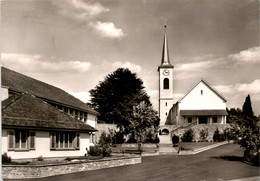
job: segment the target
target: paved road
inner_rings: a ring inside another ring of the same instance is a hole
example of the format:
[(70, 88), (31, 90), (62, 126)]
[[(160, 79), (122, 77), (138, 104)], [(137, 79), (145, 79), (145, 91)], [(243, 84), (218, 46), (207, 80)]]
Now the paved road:
[(73, 174), (63, 175), (40, 179), (40, 181), (77, 181), (100, 180), (105, 181), (138, 180), (147, 180), (151, 181), (156, 180), (165, 181), (169, 180), (194, 181), (206, 180), (207, 181), (217, 181), (259, 176), (259, 167), (247, 164), (240, 161), (244, 151), (237, 145), (229, 144), (195, 155), (185, 156), (171, 156), (167, 155), (148, 157), (144, 157), (141, 164), (111, 168), (99, 170), (82, 172)]

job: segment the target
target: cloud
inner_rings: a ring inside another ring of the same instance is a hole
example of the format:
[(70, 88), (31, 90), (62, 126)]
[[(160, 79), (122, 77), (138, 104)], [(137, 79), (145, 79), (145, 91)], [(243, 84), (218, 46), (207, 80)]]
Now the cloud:
[(240, 63), (260, 63), (260, 47), (252, 47), (254, 48), (250, 48), (247, 50), (240, 51), (239, 53), (230, 55), (229, 58), (230, 58)]
[(137, 73), (142, 71), (142, 69), (140, 65), (134, 64), (130, 62), (122, 62), (116, 61), (118, 62), (115, 62), (111, 65), (115, 68), (127, 68), (134, 72), (138, 72)]
[(207, 69), (212, 67), (216, 65), (216, 62), (210, 60), (206, 61), (196, 62), (184, 64), (178, 64), (176, 65), (176, 69), (174, 70), (179, 71), (197, 71), (199, 68), (199, 70), (203, 69)]
[(81, 0), (53, 0), (52, 2), (57, 8), (58, 6), (58, 13), (62, 15), (63, 16), (71, 18), (78, 21), (83, 21), (87, 20), (92, 19), (103, 13), (110, 11), (108, 10), (110, 9), (106, 8), (99, 3), (98, 2), (93, 4), (87, 3)]
[(88, 3), (81, 0), (53, 0), (52, 2), (58, 9), (58, 13), (63, 16), (72, 19), (85, 25), (88, 25), (88, 27), (94, 29), (97, 33), (103, 37), (108, 38), (121, 38), (125, 36), (126, 35), (123, 31), (122, 29), (116, 27), (114, 23), (112, 22), (105, 22), (97, 21), (96, 18), (97, 17), (104, 13), (105, 13), (111, 10), (98, 3), (99, 2), (92, 4)]
[(91, 97), (89, 92), (69, 92), (69, 94), (70, 94), (77, 98), (86, 103), (90, 101)]
[(233, 86), (231, 85), (219, 85), (215, 86), (212, 86), (218, 91), (224, 93), (229, 93), (233, 91)]
[(109, 22), (101, 22), (100, 21), (93, 23), (94, 22), (89, 23), (90, 28), (91, 27), (99, 33), (102, 37), (113, 38), (121, 38), (125, 36), (126, 34), (121, 30), (123, 29), (118, 28), (113, 24), (115, 23)]
[(91, 63), (87, 62), (75, 61), (70, 60), (70, 61), (61, 60), (54, 57), (49, 58), (40, 56), (39, 55), (19, 54), (15, 54), (3, 53), (1, 54), (2, 64), (3, 66), (10, 67), (13, 69), (18, 70), (16, 71), (23, 70), (37, 72), (61, 73), (70, 72), (74, 72), (83, 73), (87, 72), (90, 68), (91, 67)]
[(233, 95), (238, 94), (253, 94), (251, 95), (259, 94), (260, 96), (260, 79), (256, 79), (250, 83), (237, 83), (233, 85), (221, 85), (213, 86), (215, 89), (222, 93), (231, 94)]
[(244, 84), (240, 84), (240, 83), (235, 85), (235, 88), (237, 91), (244, 92), (252, 94), (260, 94), (260, 79), (257, 79), (252, 82), (247, 84), (246, 83)]

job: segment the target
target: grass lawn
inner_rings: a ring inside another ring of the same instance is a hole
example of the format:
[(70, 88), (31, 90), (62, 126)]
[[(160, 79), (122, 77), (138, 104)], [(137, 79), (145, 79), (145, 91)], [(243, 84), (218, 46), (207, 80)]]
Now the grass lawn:
[[(120, 145), (118, 145), (115, 147), (110, 148), (112, 149), (112, 153), (122, 153), (127, 151), (128, 150), (134, 151), (138, 150), (138, 146), (137, 145), (134, 147), (123, 147)], [(159, 148), (157, 147), (143, 147), (142, 150), (143, 148), (143, 152), (154, 152), (158, 151)]]
[(186, 150), (194, 150), (204, 147), (218, 143), (216, 142), (181, 142), (178, 144), (180, 148), (181, 145), (183, 149)]

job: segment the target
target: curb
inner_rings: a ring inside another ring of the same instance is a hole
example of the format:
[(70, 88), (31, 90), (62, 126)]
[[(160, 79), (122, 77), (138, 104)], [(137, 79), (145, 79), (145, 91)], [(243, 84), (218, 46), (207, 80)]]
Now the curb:
[(236, 179), (228, 180), (231, 181), (260, 181), (260, 176), (255, 176), (257, 177), (250, 177), (246, 178)]
[(229, 143), (233, 143), (233, 141), (229, 141), (229, 142), (227, 141), (223, 141), (225, 142), (218, 143), (204, 147), (194, 150), (190, 151), (181, 151), (180, 150), (179, 155), (194, 155), (200, 153), (204, 151), (210, 150), (210, 149), (218, 147)]

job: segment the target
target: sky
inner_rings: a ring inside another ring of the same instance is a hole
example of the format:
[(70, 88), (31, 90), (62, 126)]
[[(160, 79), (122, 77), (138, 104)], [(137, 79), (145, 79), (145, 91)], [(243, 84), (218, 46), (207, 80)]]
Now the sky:
[(254, 113), (260, 114), (260, 58), (259, 35), (259, 0), (253, 0), (134, 0), (128, 1), (116, 0), (1, 0), (1, 65), (16, 71), (60, 88), (64, 90), (85, 102), (90, 100), (89, 90), (93, 88), (108, 75), (120, 67), (128, 68), (143, 80), (145, 88), (153, 104), (154, 109), (158, 110), (158, 74), (157, 69), (161, 61), (165, 19), (167, 23), (167, 33), (170, 61), (174, 68), (173, 89), (174, 101), (178, 101), (183, 96), (202, 78), (205, 80), (227, 99), (227, 108), (241, 108), (247, 95), (250, 94)]

